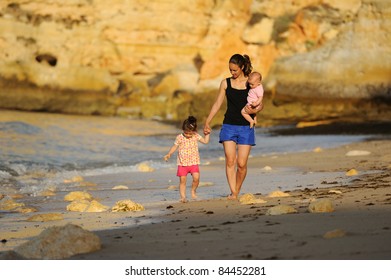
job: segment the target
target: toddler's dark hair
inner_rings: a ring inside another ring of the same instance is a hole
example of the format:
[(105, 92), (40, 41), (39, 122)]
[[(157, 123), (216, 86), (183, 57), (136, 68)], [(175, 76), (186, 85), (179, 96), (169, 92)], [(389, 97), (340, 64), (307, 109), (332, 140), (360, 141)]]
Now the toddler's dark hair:
[(184, 131), (196, 131), (197, 129), (197, 120), (194, 116), (190, 116), (183, 122), (182, 129)]

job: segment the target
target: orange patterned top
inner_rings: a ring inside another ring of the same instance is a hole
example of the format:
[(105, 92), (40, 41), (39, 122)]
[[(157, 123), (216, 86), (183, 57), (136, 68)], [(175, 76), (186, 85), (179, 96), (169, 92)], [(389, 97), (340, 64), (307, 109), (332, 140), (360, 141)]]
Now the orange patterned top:
[(196, 133), (190, 138), (186, 138), (183, 134), (179, 134), (176, 138), (174, 144), (178, 146), (177, 165), (184, 166), (189, 166), (196, 165), (200, 164), (200, 159), (198, 147), (198, 141), (203, 137), (197, 133)]

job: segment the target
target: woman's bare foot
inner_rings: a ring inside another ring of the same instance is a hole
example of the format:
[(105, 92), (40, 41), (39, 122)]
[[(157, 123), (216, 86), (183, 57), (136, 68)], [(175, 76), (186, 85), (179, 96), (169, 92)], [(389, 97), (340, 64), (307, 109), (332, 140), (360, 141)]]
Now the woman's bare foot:
[(227, 199), (230, 200), (237, 200), (237, 196), (232, 194), (231, 194), (229, 195), (228, 195)]
[(180, 201), (182, 203), (186, 203), (189, 201), (185, 198), (181, 198)]

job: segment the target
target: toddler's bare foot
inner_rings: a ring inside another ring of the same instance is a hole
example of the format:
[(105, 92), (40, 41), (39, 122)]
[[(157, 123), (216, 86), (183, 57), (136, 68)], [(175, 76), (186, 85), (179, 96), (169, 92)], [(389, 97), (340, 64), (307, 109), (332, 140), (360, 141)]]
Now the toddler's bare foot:
[(192, 191), (191, 194), (193, 199), (197, 199), (199, 197), (197, 196), (195, 191)]
[(253, 121), (254, 122), (250, 122), (250, 128), (253, 128), (254, 127), (256, 123)]

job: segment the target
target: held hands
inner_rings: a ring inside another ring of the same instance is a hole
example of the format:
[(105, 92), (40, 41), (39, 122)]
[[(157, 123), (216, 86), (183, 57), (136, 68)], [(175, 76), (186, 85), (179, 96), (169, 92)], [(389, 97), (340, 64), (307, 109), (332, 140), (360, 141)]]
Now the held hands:
[(205, 136), (210, 134), (211, 133), (211, 129), (209, 125), (210, 124), (205, 124), (204, 127), (203, 131)]

